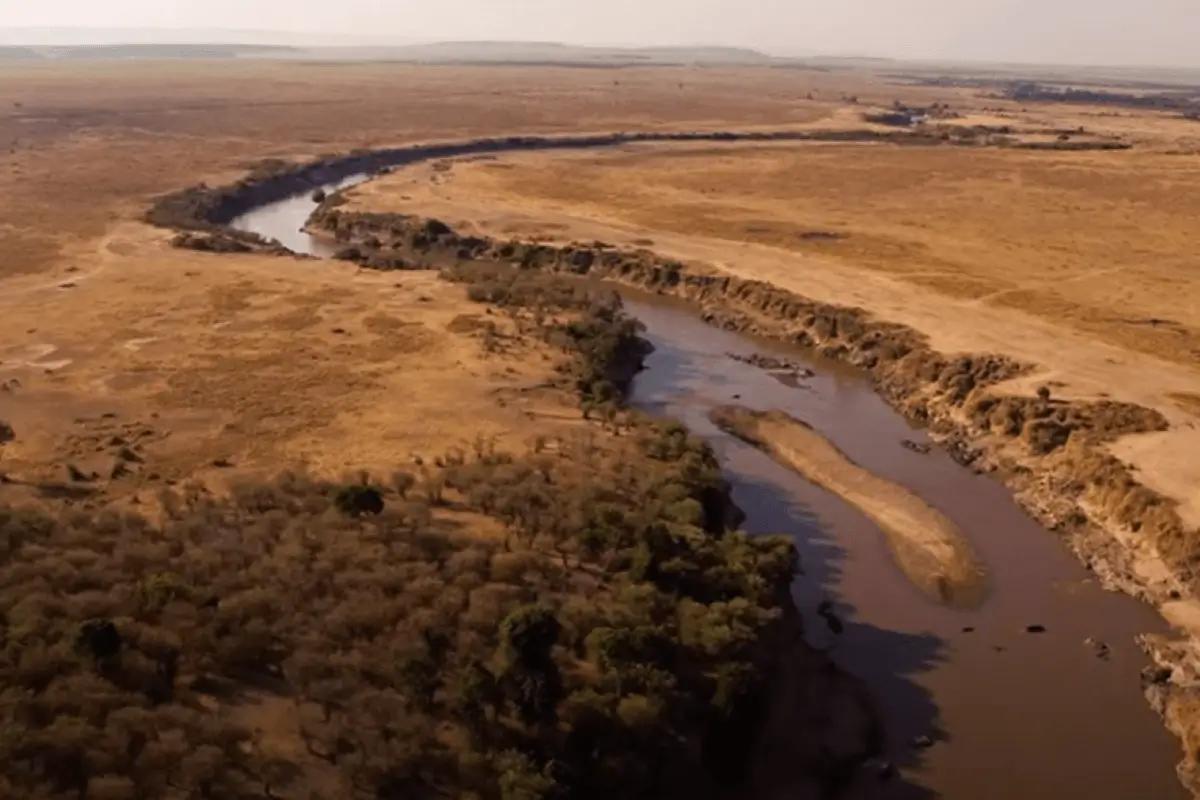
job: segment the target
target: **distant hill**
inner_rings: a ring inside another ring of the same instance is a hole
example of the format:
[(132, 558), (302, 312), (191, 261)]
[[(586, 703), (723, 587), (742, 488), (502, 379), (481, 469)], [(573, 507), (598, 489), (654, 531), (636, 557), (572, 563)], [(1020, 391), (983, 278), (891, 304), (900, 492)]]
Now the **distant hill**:
[(10, 47), (0, 46), (0, 60), (23, 59), (65, 60), (106, 59), (221, 59), (274, 56), (283, 57), (289, 54), (296, 56), (304, 51), (283, 46), (224, 44), (114, 44), (110, 45), (49, 46), (33, 47)]
[(37, 48), (43, 55), (50, 58), (71, 59), (222, 59), (271, 55), (278, 56), (303, 52), (295, 48), (285, 46), (242, 44), (111, 44), (49, 47)]
[(41, 53), (37, 52), (34, 48), (15, 46), (0, 46), (0, 60), (13, 59), (38, 59), (43, 57)]
[(753, 49), (715, 46), (621, 47), (583, 46), (549, 42), (482, 42), (442, 42), (389, 48), (388, 57), (395, 60), (430, 62), (489, 62), (631, 64), (699, 63), (730, 64), (767, 64), (776, 59)]
[(303, 60), (367, 60), (412, 62), (416, 64), (528, 64), (598, 66), (703, 64), (718, 65), (768, 65), (781, 61), (756, 50), (734, 47), (590, 47), (552, 42), (436, 42), (424, 44), (355, 44), (351, 46), (294, 46), (286, 44), (194, 42), (129, 42), (125, 43), (40, 43), (27, 46), (0, 46), (0, 59), (235, 59), (258, 58)]

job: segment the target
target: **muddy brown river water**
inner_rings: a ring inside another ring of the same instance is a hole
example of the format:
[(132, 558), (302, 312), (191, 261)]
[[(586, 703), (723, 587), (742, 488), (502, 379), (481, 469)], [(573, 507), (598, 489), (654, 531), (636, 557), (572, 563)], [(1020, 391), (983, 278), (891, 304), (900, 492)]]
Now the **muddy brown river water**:
[[(714, 446), (751, 532), (787, 534), (796, 541), (804, 573), (793, 588), (811, 642), (871, 685), (889, 727), (890, 757), (900, 774), (889, 780), (863, 780), (855, 798), (978, 800), (1180, 800), (1188, 797), (1173, 774), (1179, 747), (1142, 698), (1138, 673), (1149, 663), (1133, 640), (1137, 634), (1165, 630), (1165, 624), (1150, 608), (1126, 596), (1104, 591), (1056, 538), (1025, 514), (997, 481), (964, 469), (937, 448), (924, 455), (902, 446), (903, 440), (925, 441), (854, 372), (786, 346), (714, 329), (681, 303), (622, 291), (628, 311), (642, 321), (655, 350), (633, 388), (633, 404), (678, 419)], [(912, 585), (894, 563), (883, 534), (849, 504), (817, 488), (751, 446), (720, 431), (707, 419), (710, 408), (732, 402), (763, 410), (780, 409), (813, 426), (857, 463), (910, 489), (952, 519), (968, 537), (988, 570), (988, 593), (978, 608), (957, 609), (937, 604)], [(316, 204), (304, 195), (267, 205), (234, 220), (233, 227), (275, 238), (297, 252), (327, 256), (329, 247), (299, 230)], [(727, 354), (767, 354), (806, 364), (817, 374), (811, 378), (787, 382)], [(814, 610), (827, 597), (846, 627), (836, 636)], [(1097, 642), (1107, 646), (1107, 658), (1099, 657)], [(1044, 633), (1026, 632), (1029, 625), (1044, 626)]]

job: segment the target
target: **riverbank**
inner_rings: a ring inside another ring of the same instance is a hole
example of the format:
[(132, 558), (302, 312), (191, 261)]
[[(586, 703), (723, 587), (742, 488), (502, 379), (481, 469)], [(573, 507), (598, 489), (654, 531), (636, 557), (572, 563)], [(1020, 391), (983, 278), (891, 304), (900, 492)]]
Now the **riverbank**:
[[(706, 321), (719, 326), (804, 344), (825, 355), (867, 370), (879, 391), (910, 419), (926, 425), (963, 464), (1001, 475), (1025, 507), (1062, 535), (1104, 581), (1144, 599), (1179, 598), (1190, 592), (1190, 570), (1151, 569), (1159, 556), (1114, 543), (1113, 528), (1137, 526), (1161, 552), (1168, 548), (1182, 567), (1187, 565), (1182, 525), (1170, 502), (1132, 481), (1125, 466), (1107, 453), (1107, 444), (1126, 434), (1165, 430), (1168, 422), (1155, 411), (1126, 403), (992, 396), (988, 390), (1005, 381), (1029, 373), (1034, 367), (995, 354), (948, 358), (934, 351), (922, 335), (904, 326), (877, 321), (861, 310), (814, 302), (765, 283), (733, 277), (699, 266), (662, 258), (649, 251), (621, 249), (599, 243), (558, 246), (460, 235), (442, 222), (411, 215), (339, 210), (341, 196), (329, 197), (310, 223), (347, 246), (342, 256), (366, 266), (393, 268), (478, 259), (601, 278), (686, 299), (702, 307)], [(1154, 647), (1155, 658), (1168, 659), (1172, 669), (1148, 676), (1160, 709), (1185, 707), (1191, 678), (1177, 641), (1170, 649)]]
[(988, 588), (984, 568), (961, 531), (943, 514), (903, 487), (876, 475), (856, 464), (827, 439), (805, 424), (781, 412), (756, 412), (736, 406), (725, 406), (711, 411), (710, 418), (722, 429), (761, 448), (817, 485), (835, 494), (860, 510), (884, 532), (898, 565), (913, 583), (938, 602), (967, 607), (979, 605)]
[[(478, 258), (603, 279), (687, 300), (700, 308), (707, 322), (723, 328), (793, 342), (866, 371), (881, 394), (909, 419), (924, 426), (963, 464), (1001, 478), (1031, 515), (1055, 532), (1104, 583), (1161, 608), (1177, 602), (1194, 603), (1196, 580), (1190, 555), (1198, 533), (1185, 526), (1173, 501), (1138, 483), (1127, 465), (1109, 453), (1112, 444), (1125, 436), (1165, 431), (1170, 423), (1155, 409), (1109, 400), (1059, 399), (1049, 387), (1035, 397), (1010, 396), (995, 390), (1006, 382), (1032, 373), (1036, 366), (996, 354), (946, 356), (934, 350), (924, 336), (908, 327), (878, 320), (863, 310), (815, 302), (764, 282), (734, 277), (707, 267), (658, 256), (646, 249), (615, 248), (601, 243), (557, 245), (458, 234), (438, 220), (430, 237), (429, 221), (418, 216), (340, 208), (337, 196), (320, 208), (310, 221), (312, 229), (363, 250), (347, 255), (365, 265), (380, 254), (412, 256), (414, 265), (440, 259)], [(1145, 675), (1147, 695), (1173, 731), (1188, 743), (1195, 734), (1188, 719), (1199, 681), (1192, 626), (1185, 626), (1189, 639), (1146, 638), (1142, 644), (1164, 668)], [(1181, 777), (1194, 792), (1200, 786), (1190, 760), (1180, 765)]]

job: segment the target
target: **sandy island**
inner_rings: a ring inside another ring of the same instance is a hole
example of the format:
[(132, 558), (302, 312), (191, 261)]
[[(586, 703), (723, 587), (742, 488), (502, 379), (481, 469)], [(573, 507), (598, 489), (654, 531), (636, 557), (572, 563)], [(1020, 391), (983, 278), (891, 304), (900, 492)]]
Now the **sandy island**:
[(779, 411), (758, 412), (735, 406), (724, 406), (713, 410), (711, 419), (726, 431), (754, 444), (820, 487), (835, 494), (862, 512), (883, 531), (897, 563), (911, 582), (941, 603), (967, 606), (978, 605), (986, 591), (986, 575), (981, 563), (958, 527), (950, 519), (904, 487), (875, 474), (853, 462), (830, 441), (803, 422)]

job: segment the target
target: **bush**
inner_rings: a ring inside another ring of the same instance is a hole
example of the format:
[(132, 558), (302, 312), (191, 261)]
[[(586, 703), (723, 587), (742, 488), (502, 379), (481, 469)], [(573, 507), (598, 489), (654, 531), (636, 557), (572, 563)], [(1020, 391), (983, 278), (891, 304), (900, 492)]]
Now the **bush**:
[(345, 486), (338, 490), (334, 498), (334, 503), (338, 510), (349, 516), (377, 515), (383, 512), (385, 505), (381, 490), (375, 486), (360, 484), (354, 484)]

